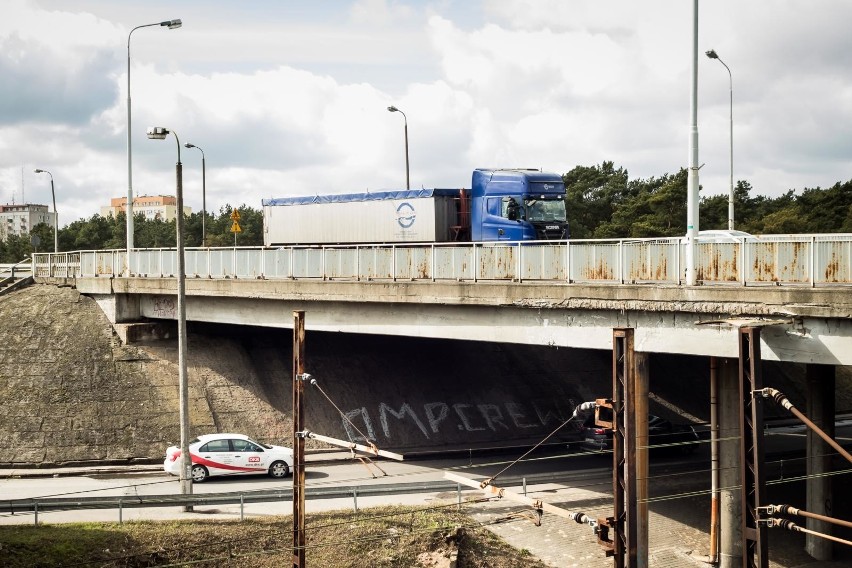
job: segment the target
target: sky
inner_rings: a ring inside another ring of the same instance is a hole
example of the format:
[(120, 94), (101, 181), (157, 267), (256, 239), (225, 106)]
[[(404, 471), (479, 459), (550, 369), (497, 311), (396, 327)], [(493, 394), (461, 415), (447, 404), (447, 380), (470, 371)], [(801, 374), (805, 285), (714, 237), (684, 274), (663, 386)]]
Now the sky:
[[(131, 35), (132, 182), (134, 196), (174, 194), (177, 144), (171, 135), (164, 141), (147, 140), (146, 127), (163, 126), (205, 151), (207, 211), (243, 204), (259, 209), (263, 198), (405, 188), (405, 124), (407, 120), (411, 187), (469, 187), (472, 170), (478, 167), (529, 167), (559, 173), (608, 161), (627, 170), (631, 179), (661, 176), (688, 166), (693, 4), (686, 0), (135, 0), (2, 0), (0, 7), (0, 203), (51, 203), (50, 178), (32, 170), (47, 169), (54, 177), (60, 226), (98, 214), (112, 197), (127, 197), (127, 40), (133, 27), (179, 18), (184, 26), (172, 30), (158, 25), (135, 30)], [(727, 194), (730, 174), (730, 113), (733, 109), (734, 179), (749, 181), (755, 195), (777, 196), (791, 189), (829, 186), (852, 179), (852, 2), (841, 0), (775, 0), (771, 2), (704, 0), (699, 4), (698, 117), (701, 195)], [(201, 151), (181, 147), (185, 203), (195, 211), (202, 209)], [(727, 69), (703, 54), (712, 47), (731, 70), (733, 106)], [(391, 104), (406, 113), (388, 113)]]

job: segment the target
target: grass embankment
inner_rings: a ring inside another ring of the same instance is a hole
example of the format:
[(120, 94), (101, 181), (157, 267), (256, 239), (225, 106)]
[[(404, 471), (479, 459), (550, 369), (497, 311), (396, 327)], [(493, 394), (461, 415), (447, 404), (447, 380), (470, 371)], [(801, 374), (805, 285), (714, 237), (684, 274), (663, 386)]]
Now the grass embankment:
[[(278, 567), (292, 563), (292, 517), (268, 517), (243, 521), (194, 520), (190, 521), (113, 523), (88, 523), (33, 526), (0, 526), (0, 565), (11, 568), (90, 566), (105, 567), (138, 567), (180, 565), (199, 567), (227, 566)], [(406, 507), (386, 507), (364, 510), (357, 514), (350, 511), (308, 515), (306, 522), (306, 566), (319, 568), (356, 567), (361, 568), (422, 567), (437, 568), (449, 565), (447, 558), (456, 526), (464, 528), (458, 540), (458, 567), (463, 568), (545, 568), (543, 564), (531, 558), (528, 553), (514, 549), (464, 515), (453, 510), (425, 510)]]

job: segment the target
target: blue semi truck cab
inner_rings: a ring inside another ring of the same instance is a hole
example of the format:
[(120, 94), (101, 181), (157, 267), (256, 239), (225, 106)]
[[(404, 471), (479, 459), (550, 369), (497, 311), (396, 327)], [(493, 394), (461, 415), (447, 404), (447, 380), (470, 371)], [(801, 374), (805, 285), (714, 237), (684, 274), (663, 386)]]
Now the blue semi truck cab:
[(569, 235), (565, 204), (566, 191), (562, 177), (558, 174), (522, 169), (477, 169), (473, 172), (471, 192), (471, 241), (495, 241), (550, 240), (567, 239)]

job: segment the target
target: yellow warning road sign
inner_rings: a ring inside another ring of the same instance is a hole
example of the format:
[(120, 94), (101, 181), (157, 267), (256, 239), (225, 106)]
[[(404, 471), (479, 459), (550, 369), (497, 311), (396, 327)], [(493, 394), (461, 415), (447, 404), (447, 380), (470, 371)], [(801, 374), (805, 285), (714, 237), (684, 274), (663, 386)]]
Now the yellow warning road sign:
[[(239, 210), (233, 209), (231, 215), (230, 214), (230, 219), (235, 222), (235, 223), (239, 221), (241, 217), (238, 211)], [(239, 230), (235, 231), (234, 231), (232, 227), (232, 232), (239, 232)]]
[(241, 232), (241, 228), (237, 221), (234, 221), (230, 230), (230, 232), (235, 233), (239, 233)]

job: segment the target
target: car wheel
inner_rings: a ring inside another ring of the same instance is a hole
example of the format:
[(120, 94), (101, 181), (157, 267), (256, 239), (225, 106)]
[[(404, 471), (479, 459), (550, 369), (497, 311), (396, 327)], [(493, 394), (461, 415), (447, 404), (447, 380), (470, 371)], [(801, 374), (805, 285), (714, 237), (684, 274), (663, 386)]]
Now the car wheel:
[(274, 478), (282, 478), (286, 477), (289, 473), (289, 467), (286, 462), (280, 461), (276, 461), (270, 466), (269, 471), (269, 475)]
[(201, 465), (196, 464), (191, 467), (191, 478), (194, 483), (200, 483), (205, 481), (209, 476), (209, 472), (205, 467)]

